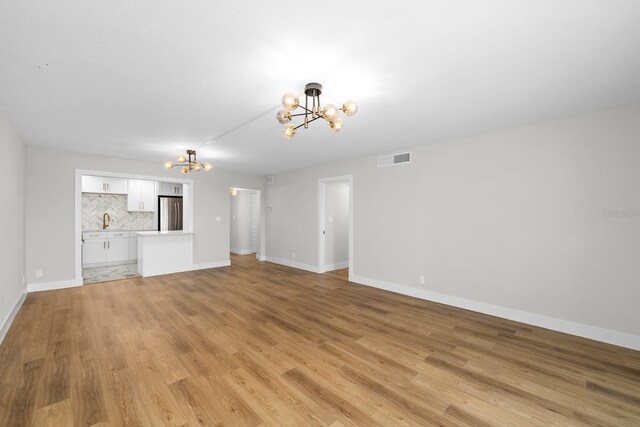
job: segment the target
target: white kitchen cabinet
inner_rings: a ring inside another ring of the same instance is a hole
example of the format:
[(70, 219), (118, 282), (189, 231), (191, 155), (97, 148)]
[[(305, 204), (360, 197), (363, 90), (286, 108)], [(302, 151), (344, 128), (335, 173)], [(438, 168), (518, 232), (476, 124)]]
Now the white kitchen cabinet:
[(87, 232), (83, 233), (82, 261), (83, 267), (94, 267), (121, 264), (125, 261), (137, 259), (137, 232), (121, 231), (108, 231), (106, 232)]
[(179, 184), (167, 182), (161, 182), (159, 186), (159, 195), (166, 196), (183, 196), (183, 188), (182, 184)]
[(137, 232), (132, 232), (130, 233), (129, 244), (129, 259), (137, 259), (138, 257), (138, 239)]
[(109, 236), (107, 239), (107, 262), (125, 261), (129, 259), (129, 251), (130, 253), (128, 232), (119, 234), (123, 234), (127, 237), (115, 237)]
[(127, 194), (127, 179), (92, 176), (84, 175), (82, 177), (82, 192), (87, 193), (117, 194)]
[(107, 257), (106, 240), (85, 240), (82, 247), (82, 264), (90, 264), (103, 263), (107, 261)]
[(128, 188), (127, 211), (155, 212), (156, 197), (155, 188), (155, 181), (139, 180), (130, 180), (128, 182)]
[(107, 261), (107, 253), (106, 232), (94, 232), (92, 233), (83, 233), (82, 258), (82, 264), (90, 264), (103, 263)]
[(127, 179), (106, 177), (105, 181), (107, 190), (106, 192), (112, 194), (127, 194)]

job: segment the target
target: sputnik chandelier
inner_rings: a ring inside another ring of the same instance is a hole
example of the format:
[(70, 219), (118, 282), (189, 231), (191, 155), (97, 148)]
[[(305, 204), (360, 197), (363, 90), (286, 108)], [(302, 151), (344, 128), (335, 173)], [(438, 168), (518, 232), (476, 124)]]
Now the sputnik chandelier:
[(187, 156), (182, 154), (177, 157), (179, 163), (175, 164), (171, 161), (166, 161), (163, 166), (167, 169), (171, 169), (176, 166), (181, 167), (181, 173), (186, 174), (190, 173), (192, 171), (202, 171), (200, 170), (210, 171), (214, 166), (210, 163), (206, 162), (202, 163), (198, 163), (196, 157), (196, 150), (187, 150)]
[[(333, 104), (328, 104), (321, 108), (320, 97), (322, 90), (322, 85), (318, 83), (308, 83), (305, 87), (305, 102), (304, 106), (300, 105), (298, 95), (293, 92), (288, 92), (283, 95), (282, 100), (282, 104), (284, 108), (277, 113), (277, 120), (282, 124), (286, 124), (290, 122), (293, 117), (304, 116), (304, 122), (296, 126), (289, 124), (284, 127), (283, 131), (286, 138), (290, 139), (294, 137), (300, 127), (307, 129), (310, 123), (322, 118), (328, 122), (330, 129), (334, 132), (338, 132), (342, 130), (343, 126), (342, 120), (339, 116), (339, 110), (348, 116), (352, 116), (356, 114), (358, 107), (355, 101), (351, 100), (346, 101), (340, 109)], [(305, 112), (292, 114), (299, 106)]]

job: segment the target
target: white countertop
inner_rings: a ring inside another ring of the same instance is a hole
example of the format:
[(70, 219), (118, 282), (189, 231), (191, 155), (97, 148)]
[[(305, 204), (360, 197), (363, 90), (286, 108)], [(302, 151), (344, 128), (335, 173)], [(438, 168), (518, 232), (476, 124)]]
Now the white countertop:
[(161, 236), (182, 235), (191, 235), (195, 233), (181, 230), (175, 230), (173, 231), (145, 231), (137, 232), (137, 235), (140, 236), (144, 237), (151, 236)]

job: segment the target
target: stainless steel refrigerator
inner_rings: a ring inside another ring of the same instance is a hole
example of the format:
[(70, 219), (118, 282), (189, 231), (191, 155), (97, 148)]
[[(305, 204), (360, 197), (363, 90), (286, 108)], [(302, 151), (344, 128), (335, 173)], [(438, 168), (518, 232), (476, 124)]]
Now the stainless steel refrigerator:
[(158, 227), (159, 231), (183, 230), (183, 197), (163, 196), (158, 196)]

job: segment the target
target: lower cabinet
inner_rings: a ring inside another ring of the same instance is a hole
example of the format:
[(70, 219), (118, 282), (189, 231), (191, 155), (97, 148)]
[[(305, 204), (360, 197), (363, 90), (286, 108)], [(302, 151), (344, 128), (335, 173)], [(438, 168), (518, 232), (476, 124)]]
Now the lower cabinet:
[(117, 232), (90, 232), (83, 233), (82, 258), (82, 262), (83, 268), (90, 267), (106, 266), (112, 264), (124, 263), (122, 261), (135, 261), (137, 258), (137, 233), (127, 231)]
[(89, 240), (85, 239), (82, 248), (82, 264), (90, 264), (103, 263), (107, 261), (106, 238), (102, 240)]

